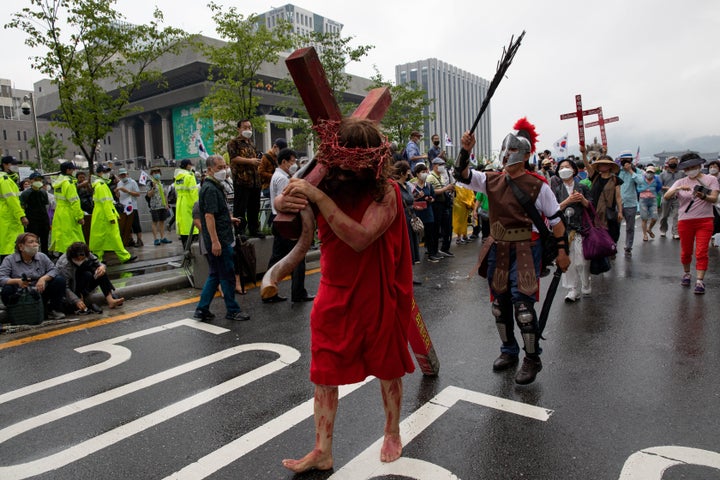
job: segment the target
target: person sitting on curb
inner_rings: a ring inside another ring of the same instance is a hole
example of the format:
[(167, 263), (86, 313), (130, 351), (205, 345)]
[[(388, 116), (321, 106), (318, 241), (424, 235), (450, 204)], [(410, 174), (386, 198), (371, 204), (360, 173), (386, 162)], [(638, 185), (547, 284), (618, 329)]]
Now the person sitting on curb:
[(99, 285), (110, 309), (116, 308), (124, 304), (124, 298), (118, 297), (113, 293), (115, 289), (106, 274), (106, 266), (99, 261), (97, 257), (90, 252), (88, 246), (81, 242), (75, 242), (69, 246), (66, 252), (57, 261), (56, 268), (66, 280), (65, 298), (76, 314), (102, 313), (102, 309), (98, 305), (85, 302), (91, 294)]
[(40, 246), (38, 236), (32, 233), (23, 233), (17, 236), (15, 244), (15, 253), (4, 258), (0, 267), (0, 286), (2, 290), (1, 297), (3, 304), (8, 305), (13, 304), (20, 289), (32, 287), (41, 295), (46, 307), (46, 317), (51, 320), (59, 320), (65, 318), (62, 309), (65, 287), (65, 280), (60, 274), (48, 256), (39, 251)]

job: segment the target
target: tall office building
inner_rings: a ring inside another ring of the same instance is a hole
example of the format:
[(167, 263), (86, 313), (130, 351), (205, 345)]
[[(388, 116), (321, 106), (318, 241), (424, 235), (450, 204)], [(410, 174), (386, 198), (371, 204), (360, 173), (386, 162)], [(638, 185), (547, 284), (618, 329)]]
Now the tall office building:
[[(416, 82), (419, 87), (426, 92), (426, 98), (431, 99), (431, 103), (424, 113), (435, 112), (436, 116), (433, 121), (426, 121), (423, 130), (425, 146), (429, 147), (430, 136), (436, 133), (441, 137), (441, 145), (444, 145), (444, 136), (446, 132), (452, 141), (454, 147), (444, 148), (453, 159), (460, 150), (460, 138), (463, 132), (471, 127), (480, 109), (481, 104), (487, 93), (489, 81), (434, 58), (396, 65), (396, 84)], [(475, 132), (477, 141), (475, 149), (476, 157), (490, 159), (492, 150), (491, 137), (490, 107), (488, 107)]]
[[(262, 22), (270, 29), (274, 28), (281, 19), (288, 21), (292, 26), (294, 33), (301, 35), (307, 35), (312, 32), (325, 33), (335, 33), (339, 35), (343, 29), (343, 24), (291, 4), (287, 4), (281, 7), (275, 8), (258, 16), (260, 22)], [(319, 52), (319, 46), (313, 44)]]

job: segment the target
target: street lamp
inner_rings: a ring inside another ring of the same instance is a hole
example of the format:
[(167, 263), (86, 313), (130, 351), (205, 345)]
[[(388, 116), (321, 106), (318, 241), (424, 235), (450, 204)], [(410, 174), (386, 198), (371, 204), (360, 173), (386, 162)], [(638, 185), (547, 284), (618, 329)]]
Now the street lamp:
[(39, 138), (39, 134), (36, 114), (35, 101), (33, 93), (28, 93), (30, 94), (23, 97), (23, 102), (21, 105), (21, 110), (24, 115), (28, 115), (32, 114), (33, 121), (34, 125), (34, 129), (36, 145), (36, 150), (38, 161), (38, 168), (40, 173), (43, 174), (43, 165), (41, 153), (41, 148)]

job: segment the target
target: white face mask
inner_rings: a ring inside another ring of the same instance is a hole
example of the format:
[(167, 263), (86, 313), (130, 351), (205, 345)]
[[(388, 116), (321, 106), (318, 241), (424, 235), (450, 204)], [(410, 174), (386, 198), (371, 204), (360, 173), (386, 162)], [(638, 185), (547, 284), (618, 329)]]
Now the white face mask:
[(16, 173), (20, 172), (19, 171), (19, 167), (16, 165), (11, 165), (9, 168), (11, 172)]
[(226, 179), (227, 175), (227, 171), (228, 170), (224, 169), (213, 173), (213, 177), (217, 180), (222, 182)]
[(650, 179), (654, 178), (655, 174), (652, 172), (646, 172), (645, 175), (648, 179)]
[(438, 172), (442, 174), (446, 173), (446, 167), (441, 165), (441, 166), (438, 167)]
[(700, 171), (700, 168), (692, 168), (694, 169), (689, 169), (685, 170), (686, 175), (690, 178), (695, 178), (699, 175)]
[(33, 181), (32, 186), (35, 190), (39, 190), (41, 187), (42, 189), (43, 183), (41, 182), (34, 182)]
[(720, 171), (720, 169), (717, 167), (710, 167), (709, 170), (709, 174), (713, 175), (717, 175)]
[(32, 245), (27, 245), (23, 247), (23, 251), (28, 255), (33, 256), (37, 254), (39, 250), (39, 246), (38, 245), (30, 246)]
[(72, 259), (72, 263), (79, 267), (80, 266), (84, 263), (84, 260), (78, 260)]
[(418, 178), (422, 181), (424, 182), (427, 178), (428, 174), (427, 172), (422, 172), (418, 174)]
[(571, 168), (562, 168), (558, 171), (558, 175), (559, 175), (561, 179), (565, 180), (570, 178), (574, 176), (574, 170)]
[(298, 166), (297, 163), (295, 163), (289, 167), (289, 173), (290, 175), (294, 175), (297, 171), (298, 170)]
[(245, 130), (241, 132), (241, 134), (244, 138), (249, 139), (251, 138), (253, 134), (252, 130)]

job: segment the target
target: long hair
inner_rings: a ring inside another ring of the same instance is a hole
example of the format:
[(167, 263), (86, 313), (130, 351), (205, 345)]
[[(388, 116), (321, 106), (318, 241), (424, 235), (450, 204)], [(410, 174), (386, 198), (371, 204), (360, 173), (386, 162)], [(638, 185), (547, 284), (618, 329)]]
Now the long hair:
[[(353, 117), (348, 117), (341, 120), (338, 132), (338, 144), (348, 148), (366, 148), (375, 149), (381, 147), (386, 141), (375, 122), (367, 119), (361, 119)], [(391, 169), (388, 159), (377, 158), (378, 162), (382, 161), (382, 165), (379, 171), (368, 169), (360, 174), (357, 178), (359, 183), (365, 185), (371, 190), (376, 201), (380, 201), (384, 196)], [(332, 178), (336, 176), (342, 168), (331, 168), (328, 177)]]

